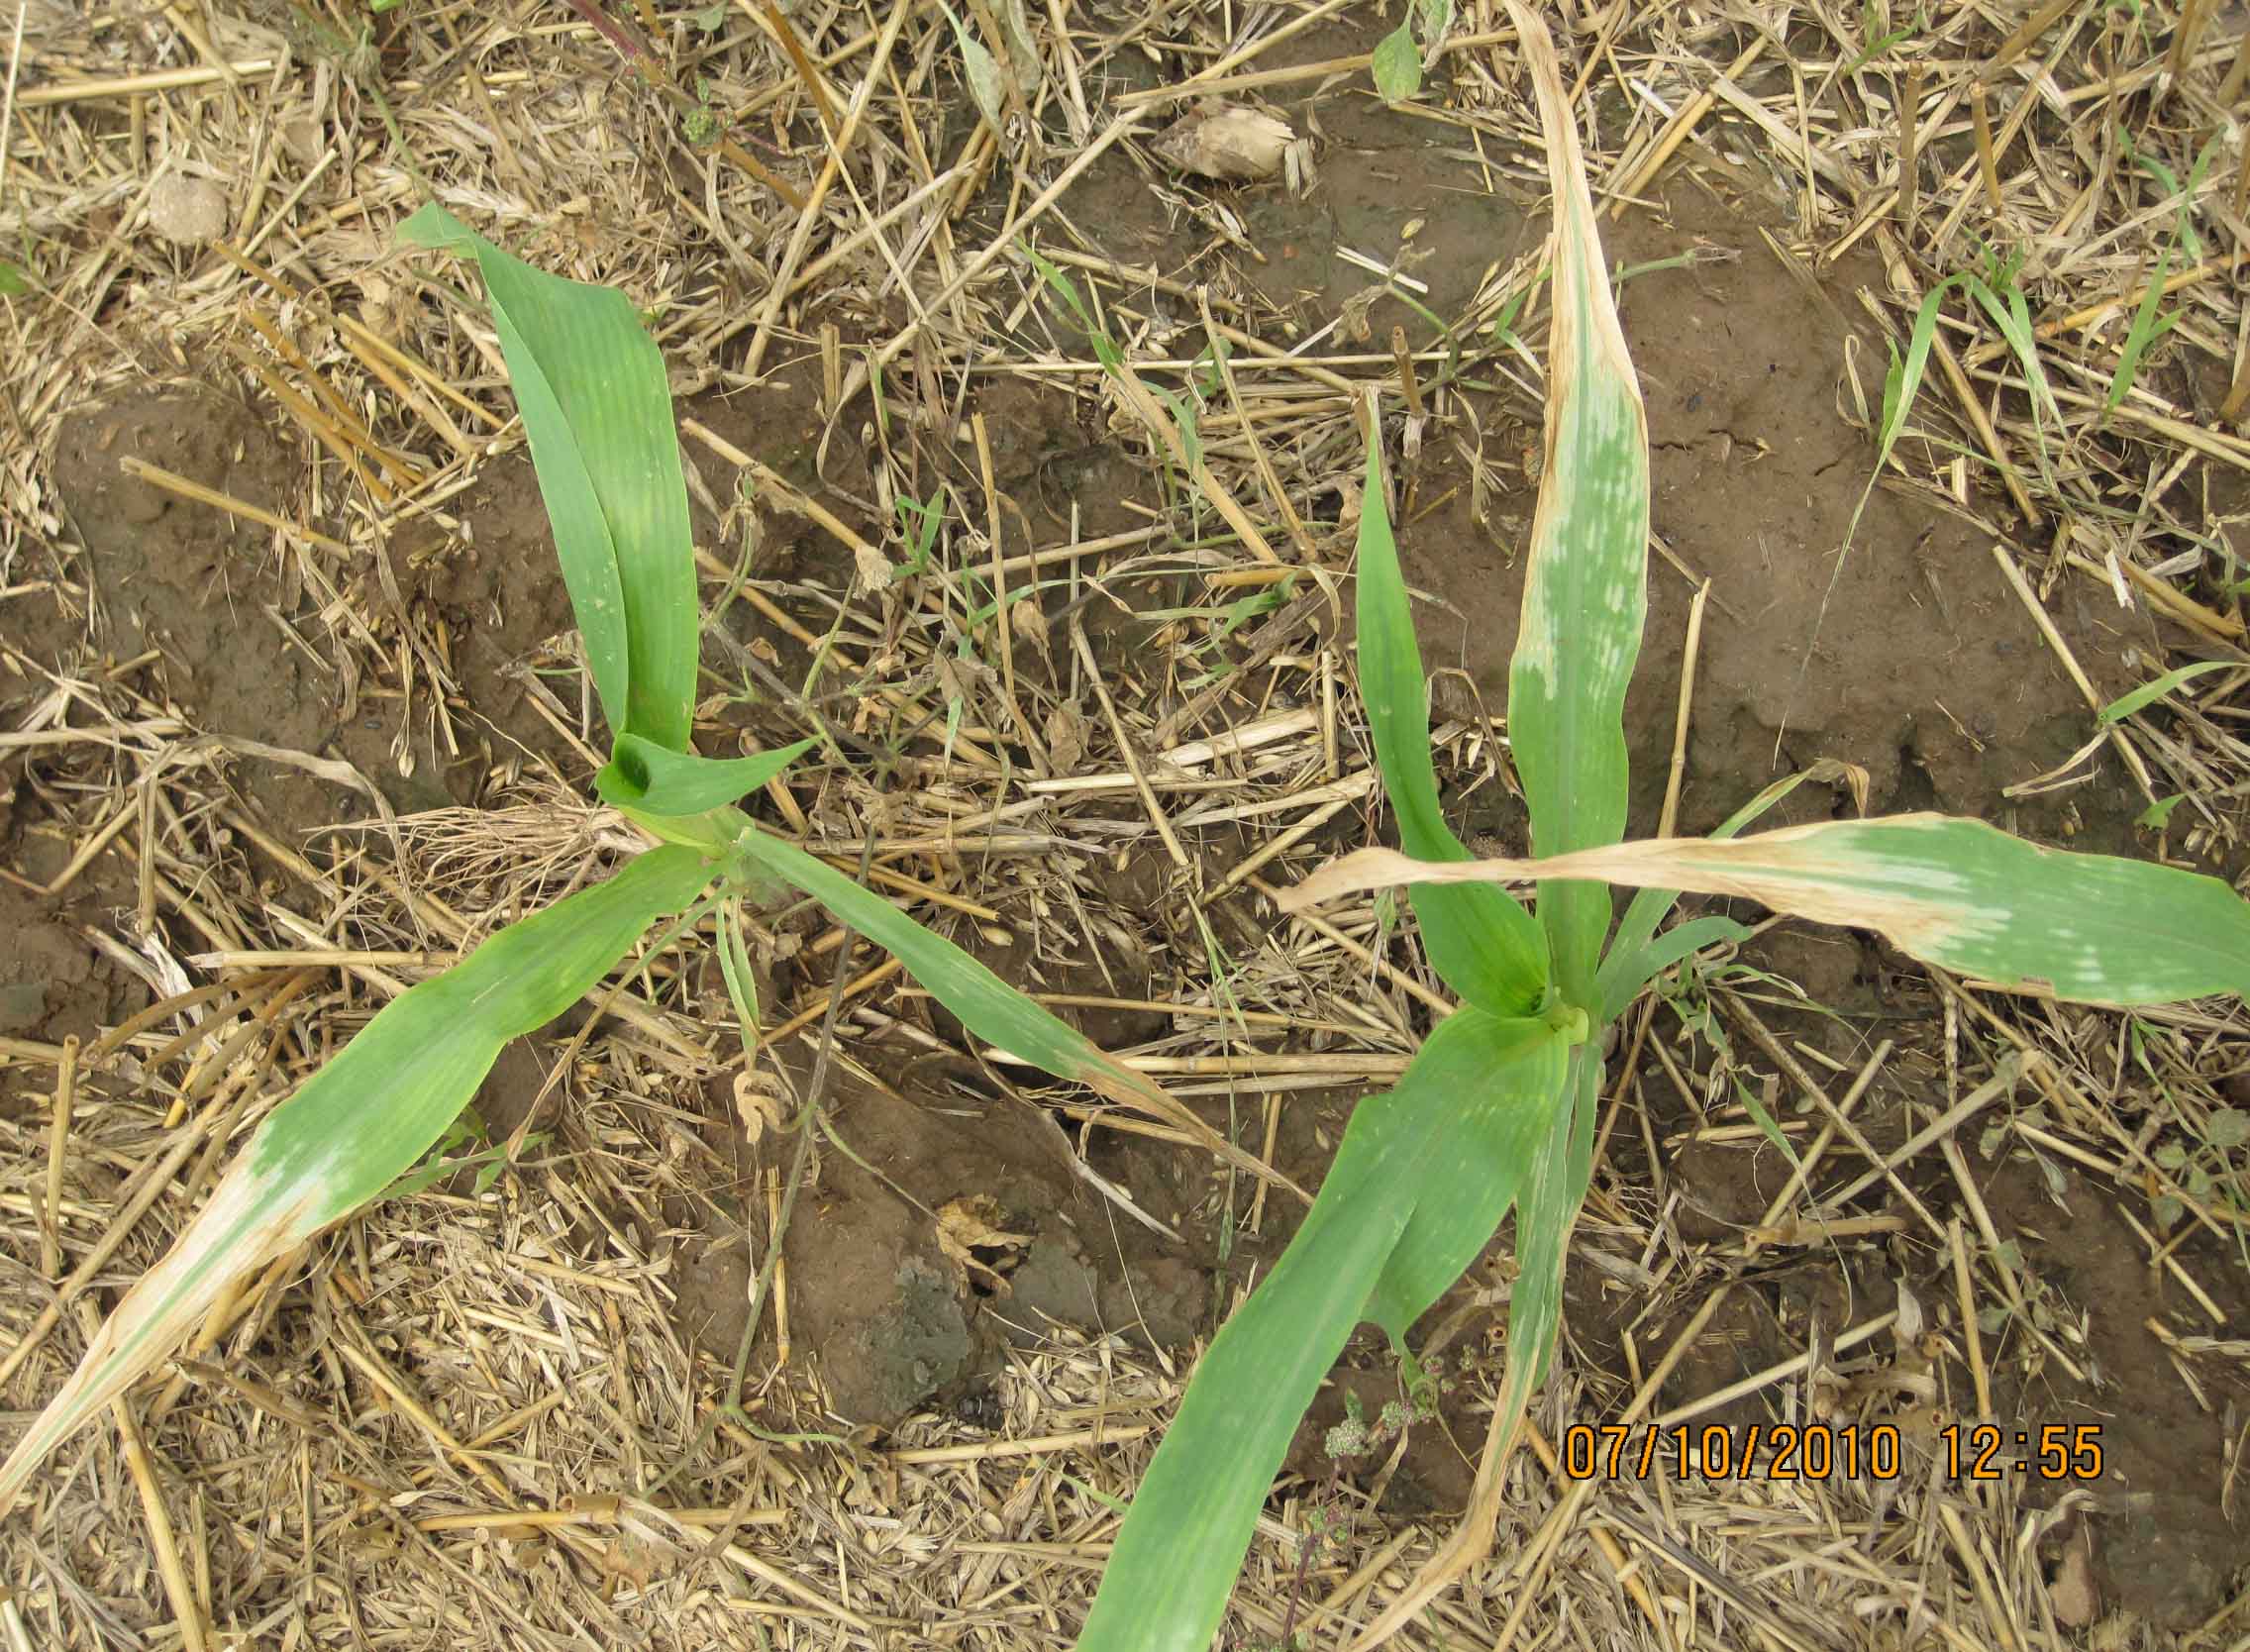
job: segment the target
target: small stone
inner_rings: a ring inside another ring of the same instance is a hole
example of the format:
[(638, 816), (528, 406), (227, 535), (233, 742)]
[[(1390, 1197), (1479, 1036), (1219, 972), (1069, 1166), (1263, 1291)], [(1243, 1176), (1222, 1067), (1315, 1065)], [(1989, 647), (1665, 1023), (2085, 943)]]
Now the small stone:
[(300, 164), (310, 166), (318, 162), (326, 151), (327, 143), (321, 120), (309, 114), (301, 114), (284, 119), (279, 130), (283, 149)]
[(148, 206), (150, 220), (160, 236), (182, 245), (204, 245), (223, 237), (228, 227), (228, 206), (225, 193), (218, 185), (206, 179), (172, 173), (159, 180), (152, 190)]

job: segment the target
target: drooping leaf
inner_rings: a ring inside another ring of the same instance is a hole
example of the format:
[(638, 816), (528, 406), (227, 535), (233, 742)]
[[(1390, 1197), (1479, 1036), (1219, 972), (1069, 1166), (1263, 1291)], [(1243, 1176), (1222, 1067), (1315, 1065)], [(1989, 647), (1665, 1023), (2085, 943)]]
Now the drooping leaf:
[(1080, 1652), (1201, 1652), (1211, 1644), (1271, 1484), (1301, 1416), (1355, 1324), (1372, 1317), (1399, 1336), (1488, 1241), (1507, 1205), (1478, 1182), (1513, 1187), (1527, 1149), (1571, 1110), (1560, 1088), (1566, 1049), (1562, 1036), (1541, 1020), (1502, 1020), (1469, 1007), (1441, 1022), (1391, 1093), (1361, 1101), (1311, 1210), (1278, 1264), (1213, 1340), (1134, 1498), (1076, 1649)]
[(418, 245), (471, 254), (482, 273), (591, 672), (615, 734), (633, 733), (671, 751), (686, 751), (697, 661), (697, 600), (684, 483), (666, 376), (661, 354), (623, 293), (564, 279), (534, 268), (486, 242), (433, 202), (402, 224), (400, 234)]
[(232, 1282), (279, 1257), (385, 1190), (423, 1155), (470, 1099), (506, 1042), (537, 1029), (572, 1005), (613, 968), (656, 917), (688, 905), (711, 877), (707, 861), (688, 849), (665, 846), (639, 857), (616, 875), (493, 935), (459, 965), (397, 997), (264, 1122), (168, 1253), (131, 1288), (98, 1333), (76, 1371), (37, 1418), (0, 1470), (0, 1509), (5, 1509), (48, 1453), (194, 1330)]
[[(1604, 1020), (1622, 1012), (1648, 981), (1687, 953), (1664, 956), (1652, 951), (1652, 937), (1679, 898), (1679, 889), (1645, 888), (1637, 891), (1617, 929), (1598, 975)], [(1848, 783), (1863, 807), (1867, 780), (1865, 770), (1835, 760), (1824, 759), (1765, 786), (1710, 835), (1717, 840), (1732, 838), (1760, 818), (1800, 785), (1808, 781)], [(1692, 951), (1711, 943), (1706, 939), (1686, 950)]]
[[(1382, 783), (1407, 852), (1425, 859), (1466, 861), (1472, 857), (1444, 821), (1431, 749), (1428, 692), (1397, 551), (1384, 504), (1380, 451), (1371, 442), (1358, 537), (1356, 621), (1360, 687)], [(1432, 966), (1459, 997), (1497, 1016), (1519, 1015), (1538, 1004), (1547, 980), (1546, 941), (1536, 921), (1515, 899), (1496, 889), (1459, 900), (1459, 889), (1424, 886), (1410, 895)]]
[(960, 17), (947, 7), (946, 12), (962, 53), (964, 76), (977, 109), (995, 137), (1005, 134), (1005, 91), (1000, 67), (990, 52)]
[(1432, 880), (1516, 881), (1567, 877), (1742, 897), (1811, 920), (1876, 930), (1907, 954), (1950, 970), (2013, 985), (2045, 984), (2060, 996), (2123, 1004), (2165, 1002), (2222, 992), (2250, 993), (2250, 907), (2222, 880), (2159, 864), (2043, 849), (1978, 821), (1924, 813), (1786, 828), (1733, 841), (1663, 839), (1605, 847), (1543, 861), (1416, 862), (1387, 850), (1364, 850), (1332, 863), (1283, 895), (1278, 904), (1291, 911), (1353, 890)]
[[(1638, 384), (1615, 311), (1571, 105), (1552, 54), (1527, 52), (1523, 57), (1539, 102), (1555, 216), (1545, 465), (1536, 505), (1518, 640), (1510, 671), (1508, 732), (1530, 812), (1534, 851), (1544, 857), (1615, 842), (1624, 830), (1628, 779), (1622, 711), (1645, 621), (1649, 516), (1646, 419)], [(1541, 887), (1537, 905), (1563, 1000), (1590, 1011), (1598, 1007), (1593, 976), (1612, 913), (1609, 890), (1595, 883)]]

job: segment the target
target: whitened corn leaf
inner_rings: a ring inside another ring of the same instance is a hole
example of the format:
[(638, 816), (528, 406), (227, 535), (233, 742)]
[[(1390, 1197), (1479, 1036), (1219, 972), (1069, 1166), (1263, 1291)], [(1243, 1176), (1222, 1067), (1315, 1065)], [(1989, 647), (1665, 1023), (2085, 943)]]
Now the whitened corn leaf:
[(591, 672), (615, 733), (632, 732), (671, 751), (686, 751), (698, 652), (698, 612), (685, 492), (666, 375), (661, 354), (623, 293), (551, 275), (512, 258), (431, 203), (399, 227), (409, 242), (472, 254), (481, 269)]
[(76, 1372), (43, 1410), (0, 1470), (0, 1509), (6, 1509), (50, 1451), (196, 1328), (232, 1282), (283, 1255), (377, 1195), (416, 1163), (470, 1099), (506, 1042), (542, 1026), (572, 1004), (612, 969), (655, 918), (689, 904), (711, 875), (703, 858), (684, 848), (660, 848), (635, 860), (616, 876), (492, 936), (456, 968), (401, 994), (268, 1117), (169, 1252), (130, 1290), (98, 1333)]
[(1734, 840), (1665, 839), (1604, 847), (1547, 859), (1451, 864), (1415, 861), (1387, 850), (1363, 850), (1329, 865), (1280, 897), (1288, 911), (1354, 891), (1401, 883), (1574, 878), (1743, 897), (1802, 918), (1875, 930), (1917, 959), (2006, 984), (2044, 984), (2062, 996), (2125, 1004), (2168, 1001), (2220, 992), (2250, 993), (2250, 908), (2224, 881), (2153, 863), (2042, 849), (1978, 821), (1913, 813), (1875, 821), (1818, 823)]
[[(1511, 663), (1508, 721), (1514, 759), (1525, 787), (1535, 851), (1546, 856), (1615, 842), (1624, 832), (1628, 767), (1621, 712), (1643, 633), (1649, 513), (1646, 416), (1609, 288), (1574, 119), (1550, 45), (1533, 43), (1520, 22), (1526, 66), (1539, 103), (1554, 205), (1554, 300), (1549, 353), (1545, 466), (1538, 495), (1517, 647)], [(1593, 971), (1611, 917), (1608, 889), (1586, 884), (1540, 891), (1539, 909), (1565, 1001), (1594, 1010)]]

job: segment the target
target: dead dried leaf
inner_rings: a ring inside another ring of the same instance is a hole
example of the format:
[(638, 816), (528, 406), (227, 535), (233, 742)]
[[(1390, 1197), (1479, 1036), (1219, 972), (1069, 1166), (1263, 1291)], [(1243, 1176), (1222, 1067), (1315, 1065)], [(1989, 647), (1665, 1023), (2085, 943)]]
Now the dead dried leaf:
[(1207, 103), (1181, 119), (1150, 143), (1152, 150), (1179, 169), (1205, 177), (1243, 182), (1264, 180), (1281, 174), (1288, 150), (1297, 140), (1288, 123), (1257, 109), (1226, 103)]
[(879, 550), (863, 542), (853, 547), (858, 586), (862, 592), (876, 592), (884, 589), (891, 583), (896, 570)]
[(784, 1118), (783, 1098), (777, 1082), (768, 1075), (754, 1071), (737, 1073), (733, 1081), (733, 1092), (737, 1114), (744, 1130), (747, 1144), (755, 1147), (768, 1130), (779, 1130)]
[(939, 1246), (965, 1278), (972, 1269), (1003, 1284), (1004, 1277), (973, 1254), (975, 1248), (994, 1249), (1027, 1246), (1032, 1236), (1004, 1231), (997, 1225), (1002, 1218), (997, 1202), (987, 1194), (961, 1195), (947, 1202), (938, 1210), (936, 1234)]
[(1051, 658), (1046, 616), (1038, 602), (1027, 596), (1011, 601), (1008, 612), (1011, 633), (1017, 640), (1028, 642), (1038, 649), (1043, 658)]
[(2099, 1595), (2094, 1577), (2091, 1536), (2087, 1527), (2082, 1524), (2065, 1550), (2049, 1590), (2050, 1600), (2057, 1620), (2069, 1628), (2083, 1628), (2093, 1623), (2099, 1612)]
[(1070, 706), (1058, 703), (1048, 714), (1044, 731), (1053, 769), (1059, 776), (1071, 774), (1084, 754), (1086, 727), (1083, 719)]

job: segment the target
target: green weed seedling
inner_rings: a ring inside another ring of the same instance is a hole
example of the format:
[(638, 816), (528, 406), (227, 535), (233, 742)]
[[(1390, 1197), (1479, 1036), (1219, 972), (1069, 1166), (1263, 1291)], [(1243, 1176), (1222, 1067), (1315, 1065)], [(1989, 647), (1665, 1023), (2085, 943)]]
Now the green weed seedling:
[[(1742, 897), (1789, 914), (1876, 930), (1908, 954), (1971, 977), (2106, 1002), (2141, 1003), (2250, 989), (2250, 908), (2223, 882), (2160, 865), (2045, 851), (1978, 822), (1920, 814), (1737, 835), (1806, 774), (1771, 785), (1711, 838), (1623, 842), (1628, 793), (1622, 703), (1643, 635), (1649, 518), (1648, 457), (1643, 406), (1609, 290), (1575, 129), (1546, 30), (1509, 0), (1541, 111), (1555, 206), (1546, 449), (1508, 702), (1508, 733), (1531, 819), (1533, 860), (1475, 861), (1443, 821), (1430, 756), (1427, 690), (1384, 500), (1380, 452), (1371, 444), (1358, 545), (1358, 678), (1401, 851), (1364, 849), (1320, 871), (1282, 898), (1289, 911), (1368, 889), (1406, 888), (1431, 964), (1461, 1001), (1431, 1032), (1392, 1092), (1361, 1100), (1303, 1226), (1203, 1356), (1118, 1535), (1079, 1652), (1203, 1652), (1217, 1629), (1263, 1503), (1300, 1418), (1355, 1326), (1373, 1320), (1405, 1359), (1407, 1331), (1488, 1244), (1512, 1207), (1519, 1269), (1508, 1308), (1507, 1362), (1469, 1512), (1444, 1551), (1358, 1638), (1370, 1643), (1416, 1622), (1436, 1592), (1488, 1547), (1504, 1464), (1558, 1336), (1563, 1260), (1590, 1176), (1603, 1033), (1651, 981), (1704, 947), (1748, 933), (1724, 915), (1661, 928), (1682, 890)], [(1910, 394), (1900, 369), (1886, 400), (1885, 458)], [(1536, 917), (1505, 885), (1536, 883)], [(1638, 889), (1619, 919), (1610, 886)]]
[[(171, 1250), (128, 1291), (66, 1382), (0, 1467), (0, 1509), (55, 1446), (195, 1329), (228, 1287), (380, 1196), (468, 1165), (497, 1172), (484, 1156), (449, 1157), (414, 1171), (459, 1117), (506, 1043), (545, 1025), (596, 987), (666, 914), (659, 944), (714, 919), (721, 966), (748, 1038), (757, 1026), (738, 913), (753, 891), (784, 883), (811, 895), (851, 929), (889, 951), (979, 1039), (1179, 1127), (1242, 1170), (1265, 1172), (1151, 1081), (1125, 1068), (958, 949), (824, 862), (758, 828), (737, 806), (816, 743), (812, 738), (764, 755), (719, 761), (695, 755), (690, 740), (700, 622), (685, 487), (664, 361), (624, 295), (546, 274), (508, 256), (431, 205), (402, 226), (409, 242), (468, 256), (480, 267), (594, 685), (615, 737), (595, 789), (653, 842), (613, 876), (494, 934), (460, 964), (399, 996), (263, 1122)], [(939, 513), (922, 506), (926, 557)]]

